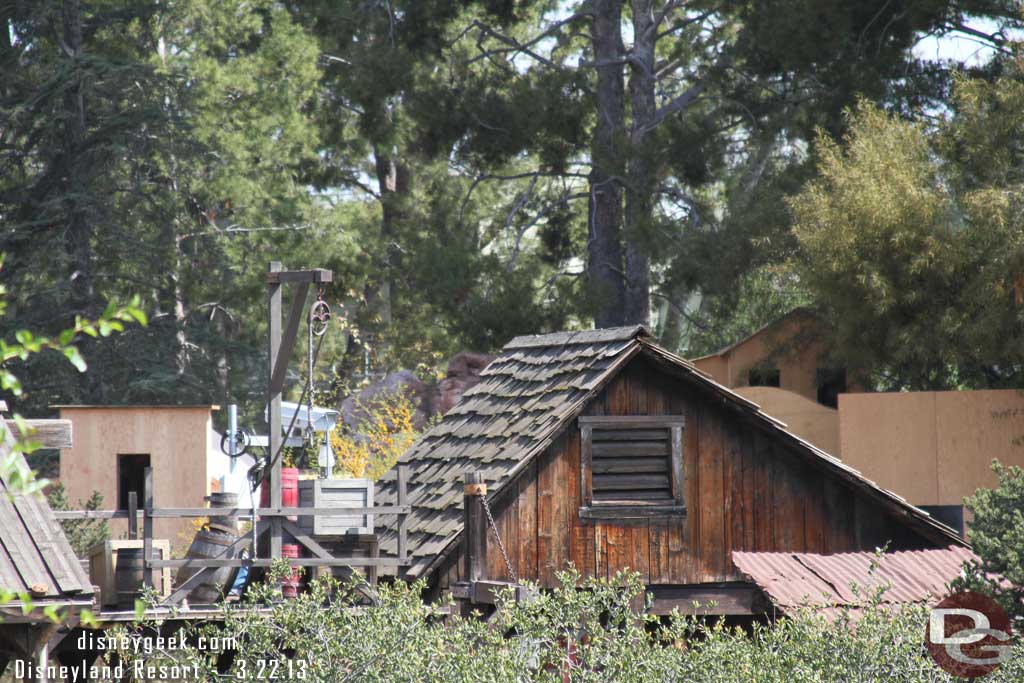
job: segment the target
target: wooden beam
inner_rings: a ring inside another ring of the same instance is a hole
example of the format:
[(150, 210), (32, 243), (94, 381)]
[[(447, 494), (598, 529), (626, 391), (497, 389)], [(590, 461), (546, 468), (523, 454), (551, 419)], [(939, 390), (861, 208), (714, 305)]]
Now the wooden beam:
[(635, 518), (640, 519), (650, 519), (662, 517), (670, 517), (676, 519), (680, 519), (686, 516), (687, 510), (685, 506), (677, 505), (638, 505), (633, 502), (621, 504), (594, 505), (579, 508), (578, 512), (580, 519), (609, 520), (619, 520)]
[(151, 588), (155, 586), (153, 567), (148, 564), (153, 558), (153, 472), (151, 467), (146, 467), (144, 473), (143, 508), (144, 512), (143, 525), (143, 548), (144, 568), (143, 577), (144, 585)]
[(455, 582), (451, 584), (450, 589), (452, 597), (461, 600), (467, 600), (475, 604), (483, 604), (492, 605), (497, 604), (497, 598), (499, 594), (509, 589), (513, 589), (513, 599), (517, 602), (531, 602), (539, 596), (536, 588), (510, 582), (483, 580), (464, 582)]
[(397, 499), (398, 507), (409, 508), (407, 512), (398, 514), (397, 525), (397, 555), (400, 557), (407, 557), (407, 533), (408, 515), (411, 511), (411, 506), (408, 505), (407, 485), (409, 474), (409, 467), (408, 463), (402, 463), (398, 465), (397, 474)]
[(685, 501), (684, 495), (685, 489), (683, 461), (683, 451), (682, 434), (683, 430), (681, 426), (677, 425), (672, 427), (671, 432), (671, 456), (672, 478), (672, 486), (673, 498), (678, 506), (685, 506)]
[[(196, 572), (180, 585), (176, 586), (174, 591), (159, 604), (162, 606), (171, 606), (176, 605), (182, 601), (191, 592), (194, 587), (200, 583), (200, 579), (209, 575), (211, 573), (205, 570), (201, 570)], [(218, 559), (229, 553), (232, 553), (241, 546), (246, 546), (250, 544), (251, 538), (247, 535), (239, 537), (230, 545), (220, 549), (214, 559)]]
[[(339, 508), (329, 507), (236, 508), (154, 508), (150, 515), (155, 518), (251, 517), (254, 511), (257, 516), (272, 517), (296, 516), (300, 517), (319, 516), (337, 516), (379, 514), (409, 514), (413, 508), (409, 505)], [(84, 519), (126, 519), (130, 516), (128, 510), (61, 510), (52, 512), (57, 520)]]
[(276, 357), (273, 360), (273, 369), (270, 381), (270, 394), (282, 392), (289, 363), (291, 358), (300, 324), (304, 316), (306, 300), (308, 296), (309, 283), (303, 282), (298, 284), (292, 303)]
[(280, 265), (278, 262), (278, 269), (271, 268), (270, 272), (267, 273), (267, 283), (272, 284), (295, 283), (329, 283), (333, 281), (333, 274), (331, 270), (325, 269), (318, 269), (294, 271), (284, 271), (280, 269)]
[(331, 554), (311, 537), (295, 524), (290, 521), (286, 520), (282, 522), (283, 529), (294, 537), (299, 543), (303, 545), (318, 557), (328, 559), (333, 558)]
[(483, 498), (486, 494), (486, 487), (482, 474), (478, 472), (469, 472), (465, 474), (464, 511), (464, 533), (465, 545), (464, 566), (466, 579), (470, 581), (486, 579), (487, 523), (483, 507)]
[(655, 426), (668, 428), (676, 426), (685, 429), (685, 417), (678, 415), (665, 415), (659, 416), (641, 415), (631, 416), (582, 416), (578, 417), (579, 426), (587, 425), (600, 428), (622, 428), (633, 427), (638, 428)]
[(687, 585), (683, 586), (669, 585), (655, 585), (647, 587), (647, 592), (652, 595), (652, 603), (648, 612), (655, 615), (669, 615), (676, 608), (682, 615), (752, 615), (765, 613), (770, 605), (763, 593), (753, 584), (742, 582), (731, 582), (727, 583)]
[[(183, 567), (196, 568), (249, 567), (272, 567), (274, 560), (270, 559), (255, 559), (247, 558), (225, 559), (192, 558), (186, 559), (153, 560), (148, 564), (154, 568), (179, 568)], [(288, 563), (295, 567), (340, 566), (357, 567), (382, 567), (407, 565), (411, 563), (410, 558), (369, 558), (365, 557), (341, 558), (333, 557), (331, 558), (289, 558)]]
[(72, 447), (72, 421), (65, 419), (35, 419), (31, 420), (22, 420), (26, 428), (25, 434), (20, 430), (15, 420), (6, 420), (5, 423), (7, 428), (16, 439), (27, 438), (40, 444), (45, 448), (54, 448), (59, 449)]
[[(282, 443), (283, 438), (281, 410), (282, 398), (280, 388), (275, 392), (273, 388), (273, 376), (276, 360), (279, 355), (282, 335), (281, 324), (282, 291), (279, 277), (283, 269), (281, 262), (270, 262), (268, 277), (268, 404), (269, 447), (268, 452), (270, 460), (269, 487), (269, 500), (272, 507), (280, 508), (282, 503), (281, 495)], [(270, 558), (278, 558), (282, 557), (282, 532), (281, 519), (275, 516), (271, 519), (270, 534)]]
[(128, 501), (128, 538), (135, 541), (138, 537), (138, 508), (137, 493), (134, 491), (130, 491)]

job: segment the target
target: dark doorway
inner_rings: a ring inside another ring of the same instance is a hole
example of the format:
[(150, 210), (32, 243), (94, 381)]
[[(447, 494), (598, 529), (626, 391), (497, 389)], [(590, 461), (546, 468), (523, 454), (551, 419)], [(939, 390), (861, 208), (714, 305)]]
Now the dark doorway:
[(145, 470), (150, 467), (150, 454), (119, 454), (117, 464), (118, 488), (118, 509), (124, 510), (128, 509), (128, 503), (129, 493), (135, 491), (136, 499), (139, 506), (143, 506), (143, 497), (145, 474)]

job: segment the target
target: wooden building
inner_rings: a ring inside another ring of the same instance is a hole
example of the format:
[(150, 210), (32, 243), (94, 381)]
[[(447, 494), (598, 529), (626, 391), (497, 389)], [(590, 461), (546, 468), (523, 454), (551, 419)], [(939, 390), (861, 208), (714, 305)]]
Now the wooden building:
[[(964, 543), (954, 531), (792, 433), (750, 401), (719, 384), (690, 363), (657, 346), (642, 326), (515, 338), (481, 374), (481, 381), (400, 459), (410, 467), (408, 496), (414, 510), (407, 521), (409, 578), (425, 577), (436, 592), (467, 580), (466, 547), (485, 555), (483, 573), (491, 580), (527, 579), (549, 587), (570, 562), (586, 576), (610, 577), (624, 568), (639, 572), (655, 599), (654, 612), (665, 612), (694, 600), (718, 601), (718, 614), (749, 614), (759, 611), (754, 599), (758, 591), (732, 563), (732, 551), (831, 553), (871, 550), (889, 543), (893, 550), (937, 548)], [(464, 531), (464, 478), (467, 473), (479, 474), (487, 485), (486, 498), (515, 577), (510, 575), (493, 534), (467, 541)], [(397, 492), (393, 472), (378, 484), (377, 504), (391, 505)], [(399, 553), (395, 527), (380, 527), (382, 554)]]
[[(154, 501), (157, 507), (203, 507), (205, 497), (211, 493), (211, 462), (228, 460), (215, 441), (211, 414), (218, 406), (59, 405), (60, 417), (72, 421), (75, 436), (74, 443), (60, 452), (60, 479), (72, 504), (86, 500), (96, 491), (103, 495), (104, 507), (127, 510), (128, 493), (135, 490), (138, 501), (142, 500), (143, 471), (148, 467), (153, 469)], [(153, 533), (159, 538), (167, 539), (175, 549), (185, 550), (197, 530), (190, 519), (158, 519)], [(127, 521), (118, 519), (110, 522), (112, 538), (120, 538), (127, 532)]]

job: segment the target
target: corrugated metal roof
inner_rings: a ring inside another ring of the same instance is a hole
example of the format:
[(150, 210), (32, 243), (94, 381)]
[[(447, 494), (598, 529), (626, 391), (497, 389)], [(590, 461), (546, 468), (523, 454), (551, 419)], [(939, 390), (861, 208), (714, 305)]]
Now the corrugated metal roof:
[[(698, 384), (714, 392), (747, 419), (758, 423), (802, 454), (810, 463), (845, 479), (919, 531), (941, 543), (965, 544), (956, 532), (892, 492), (882, 488), (836, 458), (789, 432), (785, 424), (763, 412), (758, 405), (710, 379), (690, 362), (653, 343), (649, 333), (642, 325), (617, 328), (517, 337), (481, 372), (481, 381), (463, 395), (459, 402), (399, 459), (411, 466), (408, 492), (413, 511), (408, 520), (408, 549), (414, 561), (408, 575), (421, 577), (438, 558), (454, 547), (462, 528), (462, 484), (465, 471), (480, 471), (488, 483), (489, 497), (497, 492), (537, 455), (544, 451), (595, 395), (636, 355), (643, 354), (667, 373)], [(382, 526), (377, 528), (382, 554), (393, 555), (398, 551), (394, 516), (378, 516)], [(378, 481), (375, 499), (380, 506), (395, 504), (395, 469)]]
[[(10, 492), (7, 478), (0, 476), (0, 589), (20, 593), (31, 593), (33, 602), (41, 607), (54, 603), (91, 601), (92, 585), (48, 504), (37, 495)], [(10, 454), (15, 442), (9, 430), (5, 430), (0, 444), (0, 461), (4, 461)], [(15, 457), (15, 466), (29, 471), (24, 459), (20, 454)]]
[(737, 569), (751, 579), (782, 610), (804, 605), (819, 607), (860, 607), (866, 604), (869, 596), (880, 588), (886, 588), (881, 599), (883, 604), (919, 603), (948, 593), (947, 584), (959, 575), (965, 562), (979, 559), (965, 547), (951, 546), (943, 549), (931, 549), (882, 553), (861, 552), (826, 555), (801, 553), (733, 551), (732, 558)]

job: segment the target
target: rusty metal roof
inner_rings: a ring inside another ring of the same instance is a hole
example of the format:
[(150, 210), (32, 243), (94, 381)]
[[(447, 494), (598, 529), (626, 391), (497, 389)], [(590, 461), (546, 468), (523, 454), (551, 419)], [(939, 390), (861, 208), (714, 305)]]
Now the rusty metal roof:
[[(48, 504), (37, 494), (11, 493), (8, 477), (0, 477), (0, 589), (20, 594), (29, 593), (35, 606), (42, 607), (52, 604), (91, 603), (92, 585)], [(8, 458), (15, 446), (11, 430), (5, 430), (0, 441), (0, 463)], [(26, 473), (29, 469), (23, 457), (16, 453), (13, 465)], [(4, 604), (5, 610), (16, 609), (16, 618), (23, 618), (19, 601)]]
[[(763, 412), (758, 405), (714, 381), (688, 361), (655, 344), (644, 326), (626, 327), (519, 337), (509, 342), (491, 364), (481, 372), (481, 381), (464, 394), (458, 403), (398, 460), (410, 466), (408, 497), (413, 509), (407, 524), (409, 552), (414, 562), (408, 573), (412, 577), (422, 576), (454, 547), (462, 530), (463, 475), (470, 470), (483, 473), (491, 498), (536, 456), (544, 451), (585, 406), (634, 357), (641, 354), (667, 373), (715, 392), (746, 419), (758, 423), (814, 465), (850, 482), (912, 527), (937, 540), (937, 545), (964, 544), (956, 532), (890, 491), (884, 489), (834, 457), (789, 432), (785, 424)], [(392, 556), (398, 550), (394, 516), (378, 516), (381, 553)], [(392, 505), (397, 501), (394, 468), (377, 483), (375, 498), (377, 505)]]
[(733, 551), (732, 558), (737, 569), (751, 579), (782, 611), (804, 605), (819, 607), (863, 607), (875, 591), (884, 588), (881, 598), (883, 604), (919, 603), (946, 594), (948, 583), (960, 574), (965, 562), (979, 559), (968, 548), (951, 546), (947, 548), (880, 553), (862, 552), (827, 555), (802, 553)]

